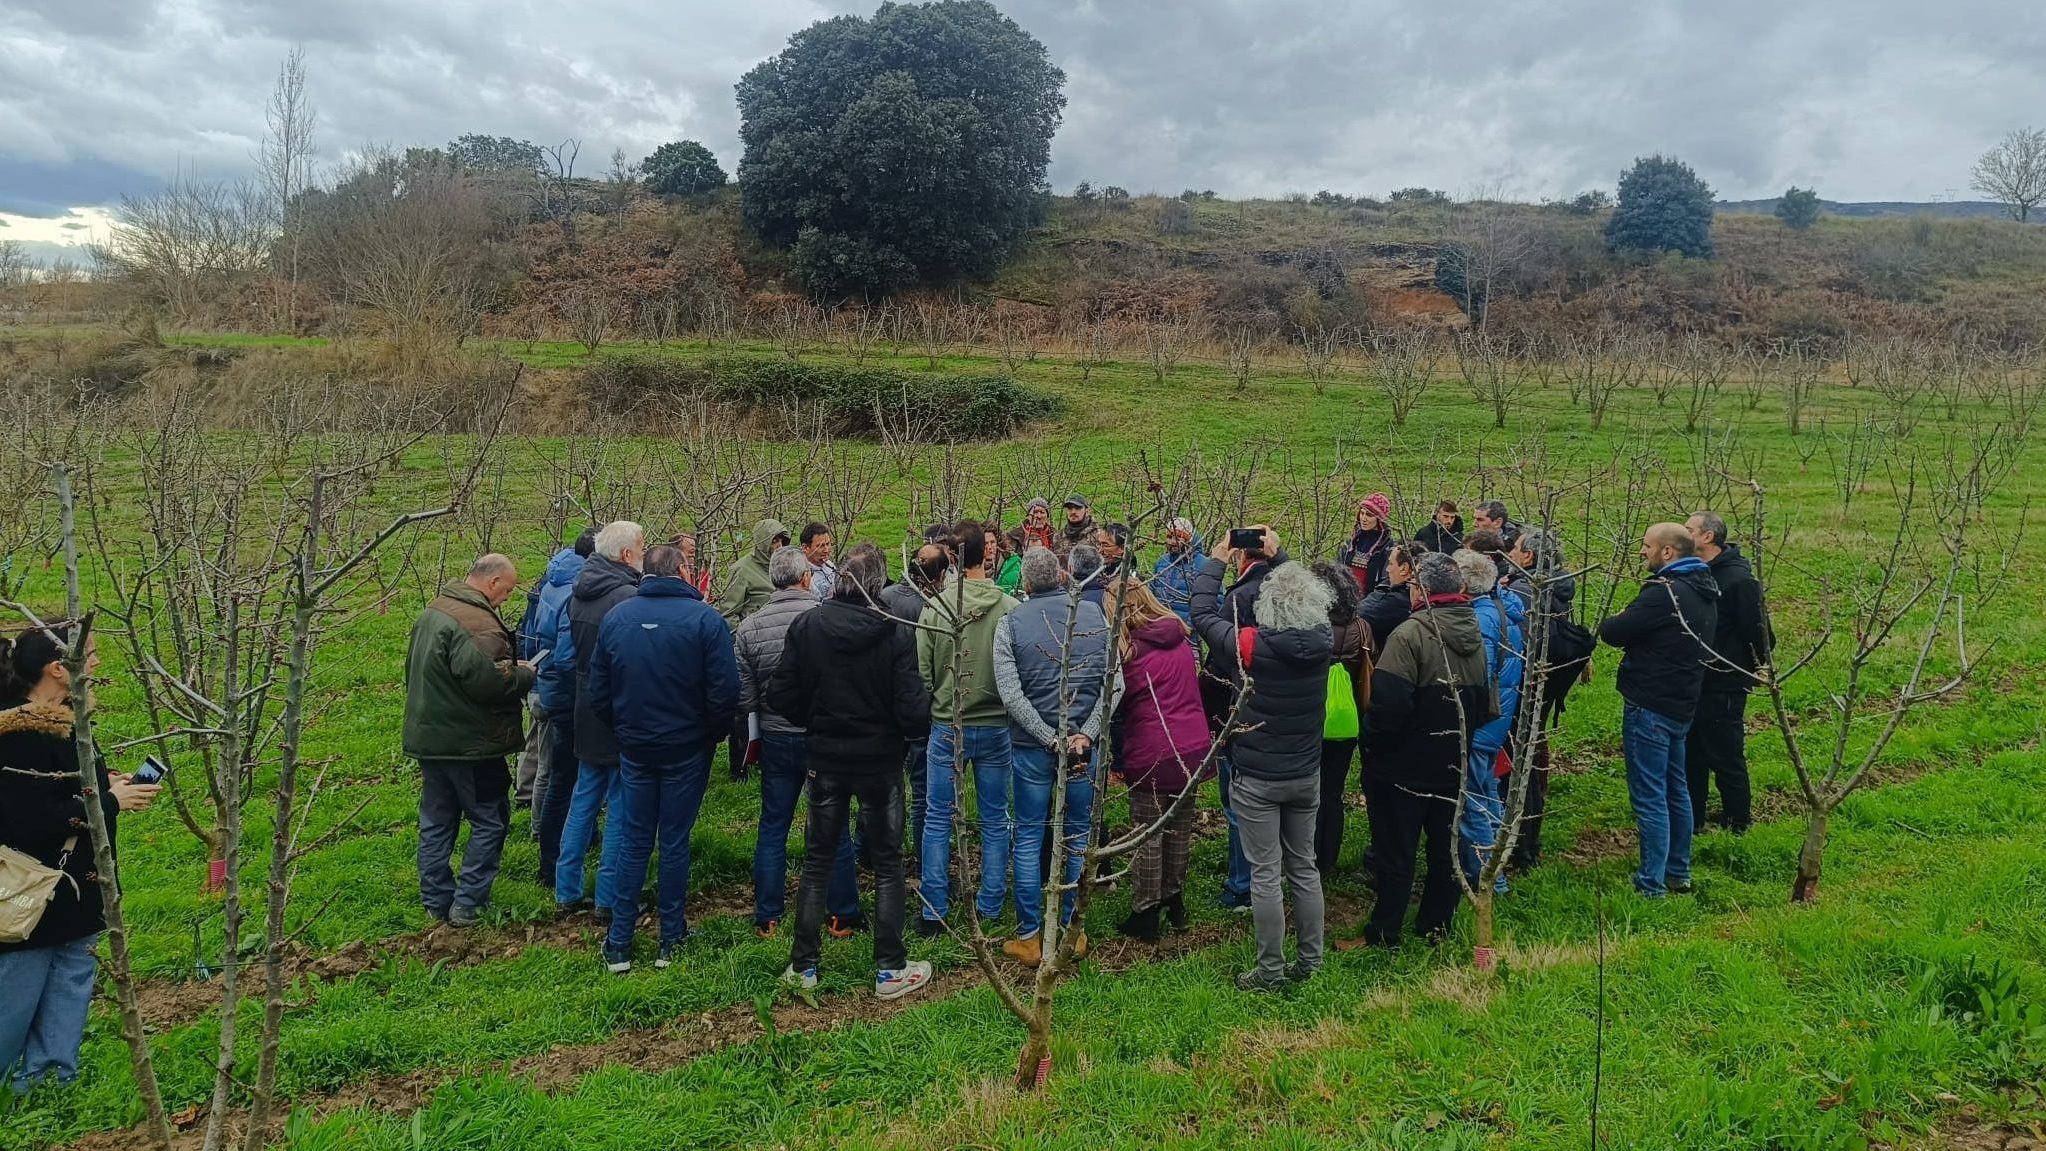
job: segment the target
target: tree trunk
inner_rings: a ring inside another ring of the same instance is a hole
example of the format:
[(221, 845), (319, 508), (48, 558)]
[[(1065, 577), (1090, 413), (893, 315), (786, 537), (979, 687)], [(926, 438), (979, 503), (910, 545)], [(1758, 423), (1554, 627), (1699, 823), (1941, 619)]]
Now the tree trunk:
[(1050, 1005), (1048, 1001), (1041, 1001), (1026, 1023), (1027, 1038), (1019, 1057), (1014, 1082), (1017, 1092), (1030, 1092), (1042, 1087), (1049, 1071)]
[(1799, 853), (1797, 872), (1791, 896), (1793, 903), (1811, 903), (1817, 899), (1831, 808), (1815, 806), (1809, 814), (1806, 834)]
[(1494, 903), (1495, 895), (1490, 883), (1480, 877), (1479, 889), (1472, 897), (1475, 926), (1475, 942), (1473, 954), (1473, 966), (1481, 972), (1490, 972), (1494, 965)]
[[(302, 585), (299, 605), (294, 615), (285, 710), (281, 724), (282, 745), (276, 791), (266, 894), (264, 974), (264, 1005), (259, 1042), (259, 1058), (245, 1142), (246, 1151), (259, 1151), (265, 1144), (274, 1092), (282, 1021), (286, 1010), (284, 956), (288, 941), (287, 920), (294, 839), (292, 820), (295, 813), (299, 734), (302, 726), (303, 703), (309, 672), (312, 621), (315, 606)], [(319, 503), (315, 495), (313, 523), (318, 524)]]

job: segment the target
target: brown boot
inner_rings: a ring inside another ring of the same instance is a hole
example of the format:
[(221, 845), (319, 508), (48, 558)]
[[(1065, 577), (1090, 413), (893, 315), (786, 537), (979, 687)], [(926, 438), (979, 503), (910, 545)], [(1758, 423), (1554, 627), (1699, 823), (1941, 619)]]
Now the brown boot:
[(1002, 948), (1003, 954), (1026, 968), (1035, 969), (1040, 965), (1042, 958), (1041, 936), (1033, 936), (1027, 939), (1012, 939), (1005, 941)]

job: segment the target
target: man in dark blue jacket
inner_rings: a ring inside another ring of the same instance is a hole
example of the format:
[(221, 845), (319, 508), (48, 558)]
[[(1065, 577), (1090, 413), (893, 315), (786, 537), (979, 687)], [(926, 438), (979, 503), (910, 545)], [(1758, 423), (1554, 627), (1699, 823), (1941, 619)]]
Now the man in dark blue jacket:
[(1710, 652), (1707, 641), (1715, 634), (1719, 588), (1707, 564), (1696, 557), (1694, 539), (1683, 524), (1661, 523), (1647, 528), (1640, 554), (1651, 575), (1629, 607), (1599, 624), (1598, 639), (1625, 651), (1615, 681), (1623, 700), (1623, 750), (1629, 794), (1640, 838), (1640, 868), (1634, 880), (1638, 891), (1651, 898), (1691, 892), (1691, 843), (1694, 829), (1686, 761), (1686, 739), (1697, 710)]
[(740, 688), (732, 633), (723, 619), (681, 575), (680, 549), (665, 544), (648, 549), (637, 594), (605, 615), (590, 659), (589, 698), (595, 713), (617, 739), (620, 787), (615, 833), (620, 837), (617, 892), (603, 957), (611, 973), (629, 972), (638, 903), (657, 833), (662, 855), (658, 883), (661, 936), (656, 968), (667, 967), (673, 950), (687, 937), (686, 907), (691, 835), (707, 786), (715, 746), (731, 730)]

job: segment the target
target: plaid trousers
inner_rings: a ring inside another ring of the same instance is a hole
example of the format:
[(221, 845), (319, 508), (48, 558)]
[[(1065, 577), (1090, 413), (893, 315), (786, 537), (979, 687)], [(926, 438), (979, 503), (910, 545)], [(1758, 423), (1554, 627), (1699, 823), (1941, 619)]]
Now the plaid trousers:
[[(1142, 911), (1159, 905), (1171, 897), (1181, 894), (1189, 862), (1196, 804), (1190, 802), (1183, 805), (1165, 826), (1162, 833), (1139, 849), (1132, 860), (1133, 910)], [(1140, 828), (1155, 822), (1172, 803), (1174, 795), (1137, 785), (1130, 790), (1129, 797), (1133, 822)]]

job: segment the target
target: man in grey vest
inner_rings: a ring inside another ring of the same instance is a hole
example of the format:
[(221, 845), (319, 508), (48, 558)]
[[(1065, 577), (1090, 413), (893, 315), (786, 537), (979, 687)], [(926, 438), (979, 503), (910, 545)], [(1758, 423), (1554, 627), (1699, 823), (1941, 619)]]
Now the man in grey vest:
[[(1060, 595), (1061, 573), (1057, 557), (1047, 549), (1033, 546), (1021, 560), (1022, 587), (1029, 597), (1003, 619), (995, 630), (993, 675), (1009, 718), (1013, 756), (1017, 938), (1004, 944), (1004, 953), (1031, 968), (1042, 959), (1041, 927), (1044, 871), (1041, 861), (1060, 760), (1068, 764), (1062, 829), (1053, 848), (1065, 866), (1051, 869), (1068, 884), (1077, 881), (1091, 824), (1095, 751), (1107, 721), (1110, 635), (1102, 609), (1084, 597), (1078, 585)], [(1061, 924), (1070, 921), (1076, 892), (1068, 892), (1062, 902)], [(1082, 931), (1075, 952), (1084, 955), (1087, 941)]]

